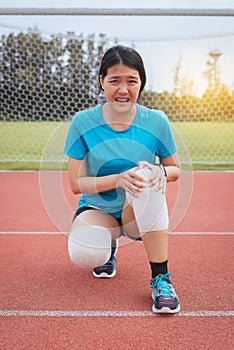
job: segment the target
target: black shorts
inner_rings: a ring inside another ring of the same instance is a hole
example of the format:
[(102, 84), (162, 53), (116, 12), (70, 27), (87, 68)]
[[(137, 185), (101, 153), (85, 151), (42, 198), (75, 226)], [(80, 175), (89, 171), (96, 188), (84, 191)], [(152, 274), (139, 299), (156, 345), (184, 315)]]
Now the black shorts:
[[(117, 218), (116, 219), (113, 215), (114, 220), (115, 218), (118, 223), (120, 228), (120, 237), (123, 236), (124, 236), (136, 241), (142, 241), (141, 237), (137, 238), (130, 237), (129, 234), (128, 236), (124, 230), (121, 217)], [(77, 209), (73, 218), (73, 222), (75, 219), (75, 218), (83, 212), (89, 210), (98, 210), (100, 209), (88, 206), (84, 206), (82, 207)]]

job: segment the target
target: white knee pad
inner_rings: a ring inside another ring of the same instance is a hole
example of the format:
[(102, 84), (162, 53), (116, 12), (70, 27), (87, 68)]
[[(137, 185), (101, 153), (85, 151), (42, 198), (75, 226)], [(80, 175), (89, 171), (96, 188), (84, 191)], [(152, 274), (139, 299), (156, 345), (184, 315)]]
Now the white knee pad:
[(98, 226), (82, 226), (75, 220), (72, 225), (71, 230), (68, 241), (68, 250), (69, 256), (72, 262), (76, 265), (82, 268), (92, 268), (103, 265), (109, 260), (111, 253), (111, 235), (108, 229)]
[[(166, 198), (165, 194), (163, 194), (161, 190), (156, 192), (153, 187), (148, 187), (147, 185), (139, 195), (138, 197), (134, 197), (127, 194), (127, 201), (133, 208), (137, 225), (141, 236), (145, 233), (151, 231), (155, 231), (164, 230), (168, 229), (169, 220), (168, 219), (168, 212)], [(138, 169), (136, 172), (146, 179), (150, 178), (151, 170), (146, 168)]]

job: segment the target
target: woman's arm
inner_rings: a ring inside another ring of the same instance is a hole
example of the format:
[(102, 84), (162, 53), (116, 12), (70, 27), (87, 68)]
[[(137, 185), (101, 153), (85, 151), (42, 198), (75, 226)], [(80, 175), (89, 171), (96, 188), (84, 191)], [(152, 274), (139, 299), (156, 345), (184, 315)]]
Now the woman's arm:
[(179, 160), (178, 155), (179, 154), (175, 153), (174, 154), (166, 158), (161, 159), (160, 161), (161, 163), (164, 167), (166, 171), (167, 177), (167, 182), (170, 182), (175, 181), (179, 178), (180, 172), (180, 164)]
[(129, 170), (123, 173), (110, 175), (97, 177), (93, 177), (87, 176), (86, 165), (86, 160), (79, 160), (69, 157), (68, 162), (68, 168), (69, 180), (71, 189), (74, 194), (87, 193), (95, 193), (102, 192), (120, 187), (124, 188), (128, 192), (133, 195), (135, 195), (142, 190), (143, 187), (145, 187), (145, 180), (134, 171), (137, 167)]
[(94, 193), (106, 191), (111, 189), (116, 188), (116, 185), (119, 180), (119, 175), (117, 174), (99, 177), (91, 177), (87, 176), (86, 165), (86, 160), (79, 160), (69, 157), (68, 162), (68, 168), (69, 180), (71, 189), (74, 194), (85, 193)]

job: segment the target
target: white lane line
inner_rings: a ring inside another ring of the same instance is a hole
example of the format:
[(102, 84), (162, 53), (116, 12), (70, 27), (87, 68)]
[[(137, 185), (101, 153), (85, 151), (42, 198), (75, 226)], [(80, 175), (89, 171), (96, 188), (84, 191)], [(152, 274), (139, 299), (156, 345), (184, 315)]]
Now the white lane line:
[[(69, 233), (69, 232), (49, 231), (0, 231), (0, 235), (43, 235), (68, 235)], [(233, 235), (234, 233), (234, 232), (229, 231), (231, 232), (170, 232), (171, 235)]]
[(0, 235), (67, 235), (68, 233), (69, 232), (50, 231), (52, 232), (48, 231), (0, 231)]
[(198, 232), (194, 231), (196, 232), (170, 232), (171, 235), (233, 235), (234, 233), (234, 232), (211, 232), (213, 231), (209, 232)]
[[(17, 317), (21, 316), (22, 317), (147, 317), (156, 316), (156, 314), (150, 311), (116, 311), (112, 310), (106, 311), (107, 310), (100, 311), (102, 310), (88, 311), (77, 311), (55, 310), (0, 310), (0, 316)], [(215, 311), (205, 310), (199, 311), (183, 311), (173, 316), (188, 317), (229, 317), (234, 316), (234, 310), (219, 310)]]

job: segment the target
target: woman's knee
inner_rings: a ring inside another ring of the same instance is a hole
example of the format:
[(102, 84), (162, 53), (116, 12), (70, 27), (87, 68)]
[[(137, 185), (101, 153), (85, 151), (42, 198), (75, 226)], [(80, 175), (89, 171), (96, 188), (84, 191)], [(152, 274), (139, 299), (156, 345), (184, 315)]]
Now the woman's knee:
[(71, 260), (74, 264), (82, 268), (93, 268), (102, 265), (107, 262), (110, 256), (111, 252), (111, 240), (112, 240), (110, 232), (108, 229), (100, 226), (88, 225), (81, 225), (77, 216), (72, 225), (71, 231), (68, 238), (68, 253)]
[[(155, 191), (153, 187), (147, 186), (139, 195), (138, 197), (135, 197), (127, 195), (126, 198), (127, 205), (131, 207), (134, 214), (136, 224), (141, 235), (147, 232), (156, 231), (167, 230), (168, 226), (168, 212), (165, 194), (160, 191)], [(139, 169), (138, 172), (142, 170), (147, 170), (148, 175), (150, 175), (151, 169)]]
[(115, 218), (108, 214), (99, 210), (86, 210), (76, 216), (72, 224), (70, 234), (68, 240), (68, 251), (71, 261), (76, 265), (82, 268), (93, 268), (102, 265), (107, 262), (110, 256), (111, 252), (112, 240), (118, 238), (120, 234), (119, 224)]

